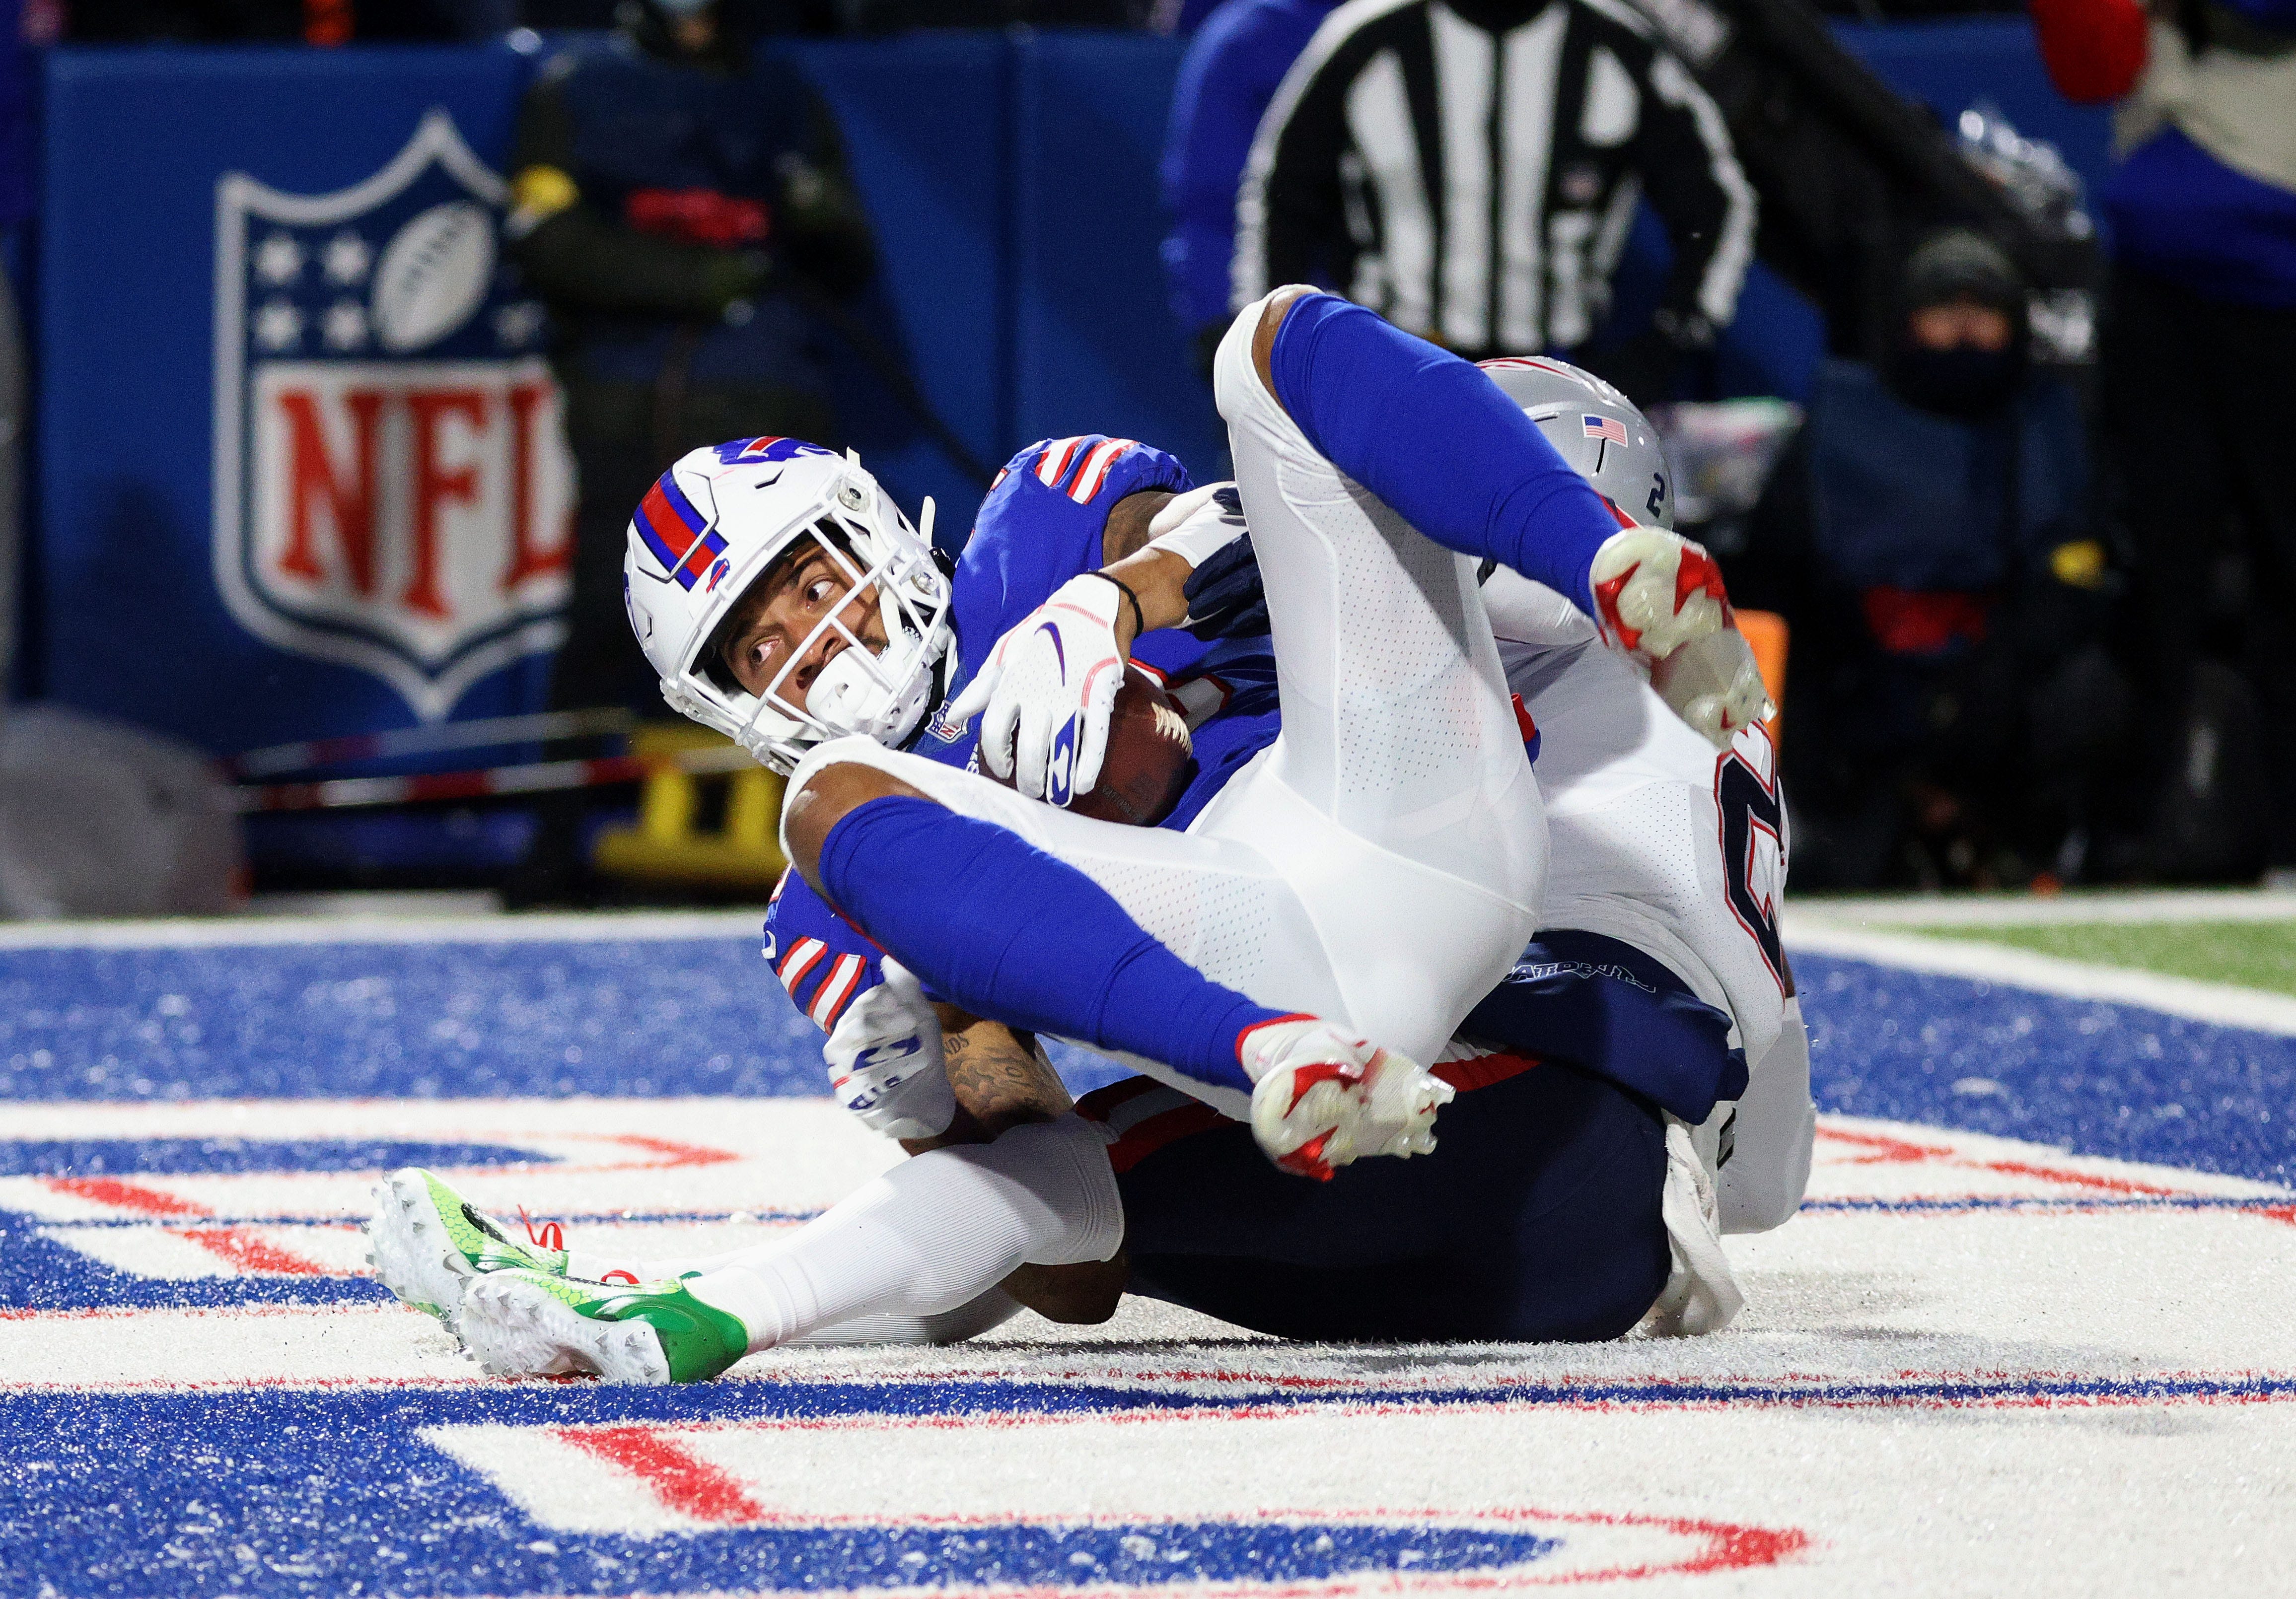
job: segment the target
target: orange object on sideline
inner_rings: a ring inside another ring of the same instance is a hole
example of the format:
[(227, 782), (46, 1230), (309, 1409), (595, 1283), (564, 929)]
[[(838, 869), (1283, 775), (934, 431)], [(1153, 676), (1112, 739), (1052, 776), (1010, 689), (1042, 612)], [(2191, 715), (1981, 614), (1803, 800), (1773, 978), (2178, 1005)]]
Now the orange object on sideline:
[(354, 0), (305, 0), (303, 35), (308, 45), (319, 47), (334, 47), (348, 44), (355, 35)]
[(1784, 618), (1776, 613), (1741, 609), (1734, 611), (1736, 625), (1751, 646), (1768, 696), (1776, 709), (1767, 722), (1774, 739), (1779, 736), (1784, 702), (1790, 627)]

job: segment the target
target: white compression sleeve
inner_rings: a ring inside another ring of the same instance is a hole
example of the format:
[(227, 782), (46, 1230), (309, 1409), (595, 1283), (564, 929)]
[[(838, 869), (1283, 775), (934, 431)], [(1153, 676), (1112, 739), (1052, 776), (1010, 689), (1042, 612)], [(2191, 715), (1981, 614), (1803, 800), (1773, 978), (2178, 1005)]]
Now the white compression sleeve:
[(1726, 1234), (1761, 1232), (1781, 1226), (1797, 1211), (1806, 1189), (1811, 1161), (1816, 1110), (1809, 1094), (1809, 1043), (1797, 998), (1787, 999), (1779, 1037), (1751, 1073), (1749, 1087), (1739, 1102), (1734, 1130), (1734, 1152), (1717, 1176), (1720, 1230)]
[(1019, 1313), (1023, 1307), (1000, 1290), (993, 1289), (972, 1301), (950, 1310), (922, 1316), (888, 1314), (860, 1316), (820, 1329), (792, 1341), (808, 1347), (882, 1344), (912, 1345), (955, 1343), (995, 1328)]
[(918, 1155), (874, 1179), (791, 1236), (726, 1259), (684, 1285), (698, 1298), (735, 1315), (750, 1328), (752, 1350), (783, 1343), (858, 1317), (884, 1315), (931, 1316), (972, 1302), (1022, 1263), (1057, 1265), (1110, 1259), (1123, 1241), (1122, 1207), (1102, 1140), (1095, 1127), (1071, 1113), (1051, 1123), (1013, 1128), (989, 1144), (950, 1147)]

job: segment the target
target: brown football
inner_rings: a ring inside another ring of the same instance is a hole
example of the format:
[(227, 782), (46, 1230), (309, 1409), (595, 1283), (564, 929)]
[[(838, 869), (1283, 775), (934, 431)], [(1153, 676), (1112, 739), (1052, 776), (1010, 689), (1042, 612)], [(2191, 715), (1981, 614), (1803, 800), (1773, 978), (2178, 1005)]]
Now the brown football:
[(1100, 781), (1094, 790), (1074, 800), (1068, 808), (1079, 816), (1131, 825), (1152, 825), (1168, 813), (1196, 773), (1187, 721), (1178, 704), (1152, 676), (1136, 666), (1130, 666), (1116, 695)]

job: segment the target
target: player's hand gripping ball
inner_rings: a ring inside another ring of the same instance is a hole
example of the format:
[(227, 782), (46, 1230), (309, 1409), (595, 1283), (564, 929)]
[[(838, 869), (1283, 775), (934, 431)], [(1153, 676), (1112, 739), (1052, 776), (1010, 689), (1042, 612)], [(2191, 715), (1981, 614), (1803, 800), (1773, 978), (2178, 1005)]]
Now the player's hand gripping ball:
[(1129, 825), (1152, 826), (1167, 816), (1197, 773), (1186, 718), (1175, 700), (1146, 672), (1129, 665), (1111, 709), (1098, 781), (1089, 791), (1070, 797), (1065, 808), (1083, 816)]
[(1128, 602), (1116, 584), (1094, 577), (1073, 578), (1003, 637), (951, 710), (957, 721), (980, 717), (979, 763), (983, 774), (1034, 798), (1099, 819), (1150, 825), (1168, 811), (1193, 775), (1192, 749), (1184, 716), (1152, 678), (1129, 664), (1116, 635), (1117, 617)]

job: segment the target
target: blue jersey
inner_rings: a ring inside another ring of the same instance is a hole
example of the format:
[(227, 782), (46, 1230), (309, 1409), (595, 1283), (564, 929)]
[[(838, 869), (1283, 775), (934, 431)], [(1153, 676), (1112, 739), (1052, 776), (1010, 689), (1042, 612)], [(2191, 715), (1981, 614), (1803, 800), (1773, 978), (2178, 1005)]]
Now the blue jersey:
[[(951, 593), (955, 659), (947, 701), (960, 694), (1000, 639), (1068, 580), (1105, 565), (1103, 542), (1108, 516), (1118, 501), (1142, 490), (1183, 491), (1193, 484), (1176, 457), (1135, 441), (1089, 435), (1040, 442), (1017, 454), (995, 480), (956, 569)], [(1262, 621), (1259, 633), (1207, 640), (1180, 629), (1158, 630), (1136, 640), (1132, 657), (1172, 689), (1188, 707), (1198, 772), (1162, 826), (1184, 830), (1237, 770), (1274, 740), (1278, 727), (1274, 660)], [(776, 890), (767, 918), (765, 955), (800, 1009), (830, 1031), (855, 998), (882, 980), (882, 951), (792, 872)], [(914, 753), (961, 768), (976, 767), (977, 726), (935, 719), (911, 747)]]

